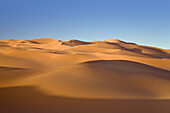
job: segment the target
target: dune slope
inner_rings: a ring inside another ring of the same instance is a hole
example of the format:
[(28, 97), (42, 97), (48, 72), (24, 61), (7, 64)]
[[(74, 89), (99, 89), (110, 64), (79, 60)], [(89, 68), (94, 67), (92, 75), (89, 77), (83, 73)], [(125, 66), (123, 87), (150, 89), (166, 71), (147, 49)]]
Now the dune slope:
[(169, 92), (170, 84), (170, 71), (135, 62), (130, 61), (118, 60), (99, 60), (95, 61), (90, 61), (79, 64), (64, 66), (57, 68), (51, 69), (36, 76), (31, 77), (22, 81), (25, 84), (30, 84), (30, 80), (32, 85), (36, 85), (37, 88), (50, 95), (56, 95), (68, 97), (81, 98), (94, 98), (127, 99), (170, 99), (170, 90)]

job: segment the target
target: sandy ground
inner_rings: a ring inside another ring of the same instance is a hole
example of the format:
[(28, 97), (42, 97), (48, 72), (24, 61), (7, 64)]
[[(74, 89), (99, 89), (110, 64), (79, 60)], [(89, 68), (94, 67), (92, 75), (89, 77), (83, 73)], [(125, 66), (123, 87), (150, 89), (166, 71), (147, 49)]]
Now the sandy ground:
[(43, 39), (25, 40), (1, 40), (0, 43), (0, 113), (170, 113), (170, 54), (169, 50), (154, 47), (139, 45), (122, 41), (115, 39), (108, 39), (104, 41), (95, 41), (87, 42), (76, 40), (63, 41), (47, 38), (41, 38)]

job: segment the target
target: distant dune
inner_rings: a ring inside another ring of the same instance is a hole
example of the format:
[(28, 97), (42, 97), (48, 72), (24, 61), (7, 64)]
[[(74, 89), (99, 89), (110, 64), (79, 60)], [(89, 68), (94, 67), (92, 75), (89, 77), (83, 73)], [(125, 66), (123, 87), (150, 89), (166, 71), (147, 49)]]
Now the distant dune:
[(0, 113), (77, 113), (170, 113), (170, 50), (163, 49), (149, 46), (139, 45), (134, 43), (126, 42), (116, 39), (109, 39), (102, 41), (92, 41), (88, 42), (76, 40), (63, 41), (49, 38), (40, 38), (42, 39), (24, 40), (1, 40), (0, 43)]

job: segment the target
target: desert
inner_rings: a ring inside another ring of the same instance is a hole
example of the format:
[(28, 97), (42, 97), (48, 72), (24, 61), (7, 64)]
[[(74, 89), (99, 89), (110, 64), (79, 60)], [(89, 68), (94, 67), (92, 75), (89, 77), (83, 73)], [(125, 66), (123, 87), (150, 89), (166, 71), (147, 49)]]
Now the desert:
[(26, 40), (0, 40), (0, 112), (3, 113), (170, 113), (170, 50), (149, 46), (141, 45), (131, 42), (127, 42), (116, 39), (107, 39), (103, 41), (93, 41), (69, 40), (65, 41), (48, 38), (38, 38), (40, 39)]

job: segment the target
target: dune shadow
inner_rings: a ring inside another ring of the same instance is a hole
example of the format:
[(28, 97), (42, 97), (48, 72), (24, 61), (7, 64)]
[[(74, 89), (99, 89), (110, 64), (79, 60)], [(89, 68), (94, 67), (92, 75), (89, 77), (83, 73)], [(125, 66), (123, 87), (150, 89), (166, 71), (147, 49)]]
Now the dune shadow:
[(3, 88), (0, 89), (0, 101), (1, 99), (0, 106), (0, 112), (3, 113), (170, 113), (170, 100), (141, 100), (133, 100), (113, 99), (84, 99), (68, 98), (52, 96), (48, 96), (37, 90), (32, 87), (28, 87), (23, 87)]
[(105, 68), (104, 65), (107, 65), (107, 67), (109, 66), (112, 70), (113, 71), (117, 69), (117, 65), (118, 66), (120, 67), (121, 65), (120, 71), (121, 69), (121, 72), (129, 73), (129, 70), (126, 70), (127, 67), (131, 68), (132, 72), (133, 71), (139, 70), (138, 73), (140, 72), (144, 72), (144, 71), (149, 74), (153, 76), (155, 76), (169, 80), (170, 78), (170, 71), (168, 70), (156, 67), (142, 63), (137, 62), (133, 61), (123, 60), (95, 60), (91, 61), (83, 62), (81, 64), (89, 65), (87, 66), (92, 68), (97, 66), (98, 67), (99, 65), (99, 69), (101, 68)]
[(23, 68), (10, 67), (0, 66), (0, 67), (0, 71), (3, 70), (29, 70), (25, 68)]
[(125, 64), (131, 64), (143, 66), (148, 68), (151, 69), (162, 70), (160, 71), (169, 72), (170, 74), (170, 71), (168, 70), (163, 69), (149, 65), (146, 64), (133, 61), (125, 60), (94, 60), (90, 61), (83, 62), (80, 64), (87, 64), (100, 63), (113, 63), (114, 64), (115, 63), (120, 64), (124, 63)]

